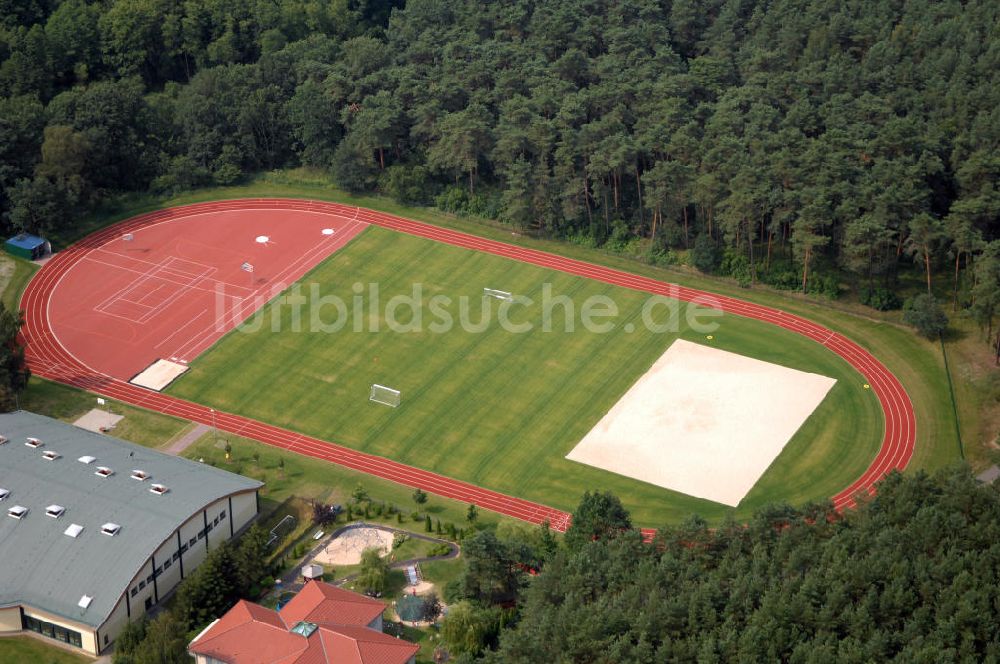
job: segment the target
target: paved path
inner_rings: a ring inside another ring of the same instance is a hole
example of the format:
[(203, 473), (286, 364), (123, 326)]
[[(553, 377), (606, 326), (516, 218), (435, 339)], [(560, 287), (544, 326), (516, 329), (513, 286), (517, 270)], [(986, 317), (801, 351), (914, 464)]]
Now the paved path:
[(210, 431), (212, 427), (198, 422), (195, 426), (170, 444), (164, 451), (169, 454), (179, 456), (191, 445), (206, 433)]
[[(244, 199), (205, 203), (147, 213), (104, 228), (53, 257), (30, 281), (19, 304), (26, 317), (21, 332), (28, 365), (34, 374), (141, 407), (211, 425), (214, 412), (209, 407), (147, 390), (114, 378), (98, 368), (89, 367), (66, 350), (50, 329), (48, 306), (52, 295), (74, 265), (120, 235), (184, 214), (230, 210), (269, 209), (279, 219), (281, 210), (302, 210), (340, 215), (353, 214), (355, 219), (408, 234), (516, 260), (634, 290), (670, 297), (772, 324), (808, 337), (842, 357), (859, 372), (878, 400), (886, 420), (883, 442), (867, 471), (830, 499), (838, 509), (853, 504), (856, 494), (873, 492), (875, 483), (892, 470), (905, 468), (913, 455), (915, 440), (915, 416), (909, 396), (897, 378), (866, 349), (840, 334), (804, 318), (777, 309), (685, 287), (538, 250), (521, 247), (383, 213), (334, 203), (296, 199)], [(217, 411), (213, 417), (219, 429), (273, 446), (331, 462), (408, 486), (465, 502), (532, 523), (550, 522), (554, 530), (565, 531), (569, 524), (569, 513), (482, 487), (241, 416)]]

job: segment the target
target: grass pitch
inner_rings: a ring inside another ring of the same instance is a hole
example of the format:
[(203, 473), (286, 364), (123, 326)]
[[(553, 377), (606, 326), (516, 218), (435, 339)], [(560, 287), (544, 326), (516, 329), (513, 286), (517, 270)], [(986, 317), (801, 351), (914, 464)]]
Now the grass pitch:
[[(734, 510), (566, 460), (564, 456), (678, 336), (704, 344), (706, 335), (682, 328), (676, 334), (652, 333), (639, 323), (645, 294), (373, 227), (314, 270), (302, 282), (306, 294), (311, 283), (318, 284), (321, 294), (335, 294), (350, 303), (354, 284), (378, 283), (383, 306), (394, 294), (409, 295), (415, 282), (423, 285), (425, 299), (436, 294), (480, 302), (484, 286), (541, 299), (542, 284), (549, 283), (554, 294), (568, 295), (578, 307), (591, 295), (611, 297), (620, 310), (611, 333), (590, 333), (577, 323), (575, 332), (563, 332), (559, 315), (552, 332), (541, 332), (541, 306), (513, 308), (512, 322), (533, 324), (531, 334), (511, 334), (493, 322), (481, 333), (469, 333), (457, 325), (447, 333), (430, 332), (426, 323), (434, 318), (426, 308), (423, 332), (398, 333), (388, 330), (353, 332), (351, 322), (337, 333), (307, 332), (313, 311), (307, 299), (301, 310), (302, 331), (294, 331), (292, 308), (281, 306), (279, 324), (272, 329), (270, 308), (257, 332), (233, 331), (193, 364), (191, 370), (168, 390), (172, 394), (568, 510), (574, 508), (585, 489), (608, 489), (619, 495), (639, 525), (658, 525), (697, 512), (715, 521)], [(832, 377), (839, 381), (734, 513), (739, 517), (768, 502), (825, 499), (862, 474), (877, 450), (883, 425), (875, 396), (862, 388), (862, 379), (849, 365), (819, 344), (772, 326), (727, 314), (710, 342), (721, 348), (771, 362)], [(394, 409), (368, 402), (370, 384), (379, 383), (402, 390), (402, 406)], [(480, 307), (473, 303), (470, 319), (479, 321)], [(329, 322), (334, 309), (327, 307), (320, 318)]]

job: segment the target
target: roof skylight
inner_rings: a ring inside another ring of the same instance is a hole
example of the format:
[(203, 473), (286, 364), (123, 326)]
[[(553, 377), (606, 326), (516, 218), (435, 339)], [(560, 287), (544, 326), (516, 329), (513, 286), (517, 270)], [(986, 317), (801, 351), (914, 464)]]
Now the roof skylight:
[(25, 445), (32, 448), (37, 448), (43, 445), (42, 441), (36, 438), (32, 437), (28, 437), (26, 440)]
[(89, 464), (93, 463), (97, 458), (93, 456), (86, 455), (78, 458), (78, 462), (85, 464)]
[(49, 461), (55, 460), (60, 458), (62, 456), (57, 452), (52, 450), (48, 450), (42, 453), (42, 457)]
[(317, 624), (303, 621), (296, 624), (290, 631), (308, 638), (317, 628)]
[(95, 475), (100, 476), (98, 477), (106, 478), (114, 474), (114, 472), (111, 468), (99, 466), (95, 472)]
[(15, 505), (8, 510), (8, 515), (14, 518), (19, 520), (23, 518), (28, 512), (28, 508), (19, 505)]
[(136, 470), (132, 470), (131, 478), (139, 481), (143, 481), (150, 478), (150, 474), (142, 470), (134, 469)]
[(159, 484), (153, 484), (149, 490), (150, 492), (158, 495), (162, 495), (168, 492), (170, 490), (165, 485)]
[(6, 444), (9, 440), (7, 437), (0, 435), (0, 445)]
[(10, 491), (4, 488), (0, 488), (0, 501), (2, 501), (7, 498), (10, 494)]
[(67, 527), (63, 534), (74, 538), (78, 537), (83, 530), (83, 526), (74, 523)]
[(121, 528), (119, 524), (109, 522), (102, 525), (101, 530), (103, 534), (110, 536), (114, 536), (118, 534)]
[(80, 599), (78, 603), (78, 607), (85, 609), (89, 607), (94, 597), (86, 595), (83, 595)]
[(54, 504), (50, 505), (46, 508), (46, 514), (53, 518), (59, 518), (65, 511), (65, 507), (58, 505)]

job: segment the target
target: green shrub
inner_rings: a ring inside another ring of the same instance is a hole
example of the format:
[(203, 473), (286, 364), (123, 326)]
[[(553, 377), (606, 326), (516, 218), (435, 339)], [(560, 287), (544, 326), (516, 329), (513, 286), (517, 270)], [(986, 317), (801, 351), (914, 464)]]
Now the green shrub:
[(880, 287), (865, 287), (860, 291), (859, 298), (861, 303), (879, 311), (898, 310), (902, 305), (902, 300), (896, 293), (886, 288)]
[(721, 260), (721, 256), (718, 248), (715, 242), (708, 233), (703, 233), (697, 237), (690, 251), (690, 262), (695, 268), (704, 273), (709, 274), (715, 272), (719, 267)]
[(742, 253), (732, 249), (726, 249), (718, 270), (722, 274), (735, 279), (740, 286), (746, 288), (750, 286), (752, 281), (750, 265), (747, 256)]
[(935, 339), (946, 330), (949, 322), (946, 315), (935, 298), (928, 294), (921, 294), (905, 303), (903, 317), (905, 322), (913, 326), (919, 334), (929, 339)]
[(424, 205), (431, 200), (432, 183), (427, 169), (421, 166), (393, 165), (386, 169), (379, 179), (379, 187), (381, 191), (398, 202), (405, 204)]

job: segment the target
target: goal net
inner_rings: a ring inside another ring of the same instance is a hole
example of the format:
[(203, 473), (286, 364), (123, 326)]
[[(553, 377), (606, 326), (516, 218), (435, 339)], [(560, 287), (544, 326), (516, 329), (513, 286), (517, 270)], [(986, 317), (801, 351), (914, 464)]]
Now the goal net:
[(493, 298), (505, 301), (512, 301), (513, 299), (512, 294), (509, 292), (496, 289), (488, 288), (484, 288), (484, 296)]
[(400, 403), (400, 391), (378, 384), (372, 384), (370, 392), (370, 401), (396, 408)]

